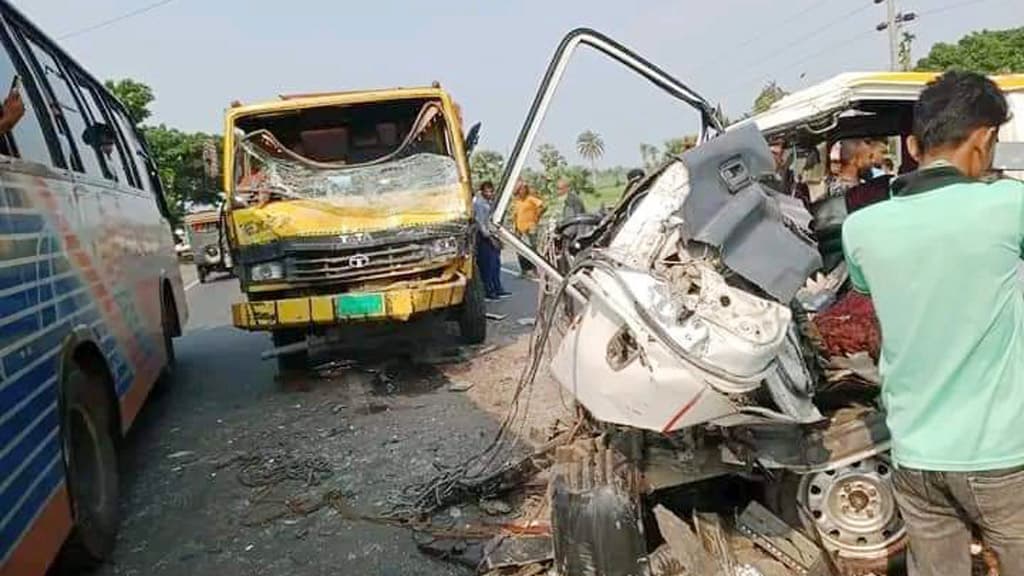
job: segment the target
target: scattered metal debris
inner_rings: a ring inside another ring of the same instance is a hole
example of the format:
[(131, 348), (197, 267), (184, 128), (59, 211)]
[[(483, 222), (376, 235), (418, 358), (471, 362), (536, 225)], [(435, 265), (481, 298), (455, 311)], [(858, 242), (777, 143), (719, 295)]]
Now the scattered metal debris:
[(737, 528), (758, 546), (792, 570), (801, 575), (822, 576), (829, 573), (828, 561), (821, 549), (805, 536), (781, 520), (756, 501), (751, 501), (737, 519)]
[(501, 314), (488, 312), (484, 315), (488, 320), (497, 321), (501, 321), (507, 318), (509, 314)]
[(508, 537), (504, 535), (498, 535), (485, 546), (483, 567), (489, 571), (515, 567), (548, 563), (553, 559), (552, 540), (549, 535), (541, 536), (528, 536)]
[(727, 576), (711, 555), (704, 548), (700, 539), (685, 521), (677, 516), (662, 505), (658, 505), (653, 510), (659, 530), (674, 555), (686, 569), (688, 573), (712, 576)]
[(242, 464), (237, 476), (239, 483), (250, 488), (263, 487), (276, 484), (286, 480), (291, 480), (301, 482), (308, 486), (315, 486), (331, 476), (333, 472), (329, 463), (324, 457), (303, 457), (285, 453), (276, 453), (267, 455), (252, 455), (240, 458)]

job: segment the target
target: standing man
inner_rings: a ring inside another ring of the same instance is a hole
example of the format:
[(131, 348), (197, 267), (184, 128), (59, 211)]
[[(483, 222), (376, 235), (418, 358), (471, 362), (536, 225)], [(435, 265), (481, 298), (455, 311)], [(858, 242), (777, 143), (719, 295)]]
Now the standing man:
[(562, 212), (561, 217), (563, 221), (585, 213), (586, 211), (584, 204), (578, 193), (571, 189), (569, 180), (563, 177), (558, 180), (556, 186), (557, 193), (562, 203)]
[(492, 182), (486, 181), (481, 184), (478, 194), (474, 197), (473, 204), (474, 219), (476, 226), (476, 255), (478, 270), (483, 280), (485, 291), (485, 298), (490, 301), (511, 297), (511, 293), (505, 291), (501, 283), (500, 272), (500, 243), (491, 231), (489, 222), (494, 194), (494, 187)]
[(882, 331), (882, 397), (891, 434), (895, 493), (910, 537), (911, 573), (926, 576), (967, 576), (972, 572), (969, 551), (972, 527), (998, 556), (1001, 574), (1024, 574), (1024, 434), (1020, 428), (1024, 410), (1024, 295), (1016, 277), (1024, 239), (1024, 184), (1014, 180), (980, 181), (992, 164), (998, 128), (1009, 119), (1006, 99), (993, 82), (979, 74), (948, 71), (926, 87), (916, 104), (908, 149), (922, 168), (894, 180), (890, 199), (854, 213), (844, 222), (843, 241), (853, 287), (872, 297)]
[[(544, 203), (525, 182), (519, 180), (515, 192), (514, 217), (514, 227), (517, 235), (532, 248), (537, 249), (537, 239), (538, 225), (545, 209)], [(535, 269), (534, 265), (520, 254), (518, 260), (522, 277), (528, 277), (534, 275)]]

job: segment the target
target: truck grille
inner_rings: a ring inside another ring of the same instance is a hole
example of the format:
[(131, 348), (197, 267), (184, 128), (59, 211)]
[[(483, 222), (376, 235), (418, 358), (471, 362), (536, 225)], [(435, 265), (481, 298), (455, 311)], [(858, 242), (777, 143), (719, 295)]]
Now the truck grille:
[(287, 281), (292, 282), (309, 282), (374, 278), (399, 275), (422, 266), (427, 260), (427, 253), (420, 244), (404, 244), (370, 248), (363, 250), (325, 251), (294, 253), (286, 258)]

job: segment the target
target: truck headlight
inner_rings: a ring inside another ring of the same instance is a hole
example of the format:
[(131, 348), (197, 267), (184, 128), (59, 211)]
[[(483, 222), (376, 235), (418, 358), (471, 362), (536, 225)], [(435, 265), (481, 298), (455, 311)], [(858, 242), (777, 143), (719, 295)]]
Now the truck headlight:
[(453, 256), (458, 254), (460, 250), (460, 243), (458, 237), (453, 236), (449, 237), (445, 237), (432, 240), (428, 245), (428, 251), (432, 259)]
[(284, 268), (281, 262), (269, 262), (252, 266), (250, 270), (250, 277), (253, 282), (262, 282), (274, 280), (281, 280), (284, 276)]

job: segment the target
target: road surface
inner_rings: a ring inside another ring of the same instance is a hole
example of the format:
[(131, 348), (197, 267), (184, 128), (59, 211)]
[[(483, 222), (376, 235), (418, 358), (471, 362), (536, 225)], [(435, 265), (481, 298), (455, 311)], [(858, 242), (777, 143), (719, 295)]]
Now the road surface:
[[(218, 576), (362, 574), (429, 575), (470, 574), (471, 570), (421, 554), (407, 529), (350, 519), (331, 508), (316, 508), (326, 492), (338, 493), (351, 510), (372, 515), (383, 511), (398, 489), (412, 481), (429, 477), (437, 463), (451, 464), (483, 446), (497, 426), (495, 416), (486, 413), (464, 395), (451, 390), (438, 370), (400, 361), (378, 372), (337, 369), (284, 382), (277, 381), (275, 363), (260, 360), (260, 352), (271, 345), (267, 334), (242, 332), (230, 326), (229, 304), (240, 297), (237, 280), (215, 275), (205, 284), (196, 283), (194, 268), (183, 267), (191, 317), (183, 337), (176, 341), (178, 365), (171, 384), (153, 394), (122, 449), (122, 527), (113, 563), (100, 568), (99, 575), (163, 575)], [(527, 330), (514, 320), (532, 314), (537, 295), (533, 284), (505, 274), (503, 280), (516, 297), (488, 307), (509, 317), (503, 322), (490, 324), (495, 340), (508, 340)]]

